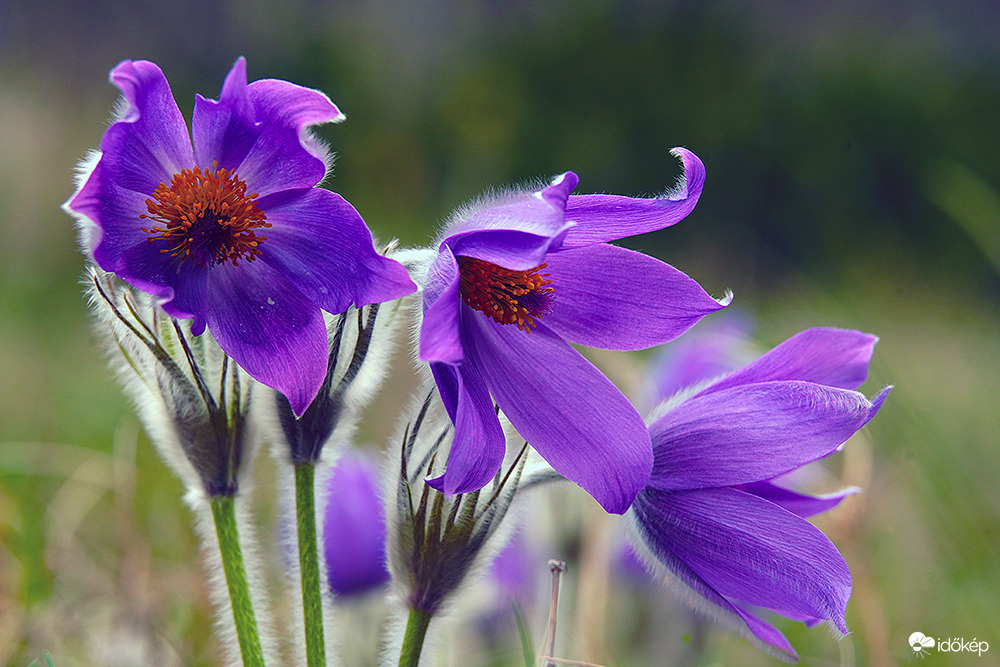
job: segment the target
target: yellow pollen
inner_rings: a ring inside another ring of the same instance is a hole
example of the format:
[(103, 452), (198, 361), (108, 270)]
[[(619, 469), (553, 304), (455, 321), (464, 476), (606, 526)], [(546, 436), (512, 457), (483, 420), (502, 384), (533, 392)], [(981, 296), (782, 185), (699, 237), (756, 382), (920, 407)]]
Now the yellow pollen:
[(553, 282), (547, 279), (551, 274), (538, 274), (547, 264), (542, 264), (531, 269), (522, 271), (510, 270), (482, 260), (460, 255), (457, 259), (460, 271), (460, 293), (465, 303), (501, 324), (516, 324), (521, 331), (529, 332), (536, 324), (535, 319), (550, 311), (554, 288), (546, 286)]
[(265, 215), (256, 205), (257, 193), (246, 194), (246, 184), (230, 169), (218, 169), (217, 163), (213, 163), (213, 171), (203, 170), (199, 167), (184, 170), (172, 176), (170, 184), (161, 183), (146, 201), (148, 214), (139, 215), (143, 219), (148, 219), (160, 225), (141, 229), (149, 235), (148, 242), (160, 239), (166, 241), (168, 246), (159, 251), (184, 260), (190, 258), (202, 265), (216, 265), (231, 261), (235, 267), (240, 260), (252, 261), (261, 253), (258, 247), (266, 238), (255, 234), (254, 229), (270, 227)]

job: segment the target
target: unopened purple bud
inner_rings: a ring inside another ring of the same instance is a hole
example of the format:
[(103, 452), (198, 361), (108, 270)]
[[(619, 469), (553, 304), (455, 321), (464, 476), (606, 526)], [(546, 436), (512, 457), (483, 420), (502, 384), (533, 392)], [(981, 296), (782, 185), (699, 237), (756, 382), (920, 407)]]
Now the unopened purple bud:
[(326, 484), (327, 498), (324, 516), (324, 546), (329, 586), (334, 595), (345, 597), (361, 595), (380, 588), (390, 579), (385, 556), (386, 531), (384, 507), (379, 492), (375, 467), (369, 458), (356, 451), (349, 451), (339, 458)]

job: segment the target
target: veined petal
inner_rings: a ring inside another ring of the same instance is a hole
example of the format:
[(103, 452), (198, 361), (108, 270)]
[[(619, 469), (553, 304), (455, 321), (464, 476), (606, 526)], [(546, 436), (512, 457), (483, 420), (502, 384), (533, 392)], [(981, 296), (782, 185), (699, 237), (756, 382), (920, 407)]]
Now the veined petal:
[(375, 251), (371, 233), (355, 209), (339, 195), (321, 188), (307, 188), (280, 192), (259, 200), (259, 207), (264, 211), (271, 226), (263, 230), (259, 261), (266, 263), (280, 273), (311, 301), (330, 313), (341, 313), (353, 304), (358, 307), (391, 300), (415, 291), (416, 287), (401, 264)]
[(486, 261), (511, 270), (527, 270), (535, 267), (544, 262), (551, 248), (558, 246), (572, 225), (567, 225), (557, 229), (552, 234), (544, 235), (518, 230), (494, 229), (463, 232), (447, 238), (443, 245), (448, 245), (455, 256), (467, 256)]
[(327, 331), (320, 308), (306, 297), (282, 274), (260, 260), (234, 266), (227, 264), (212, 268), (206, 296), (206, 318), (208, 326), (219, 345), (249, 374), (260, 382), (279, 391), (287, 397), (296, 415), (301, 415), (316, 396), (326, 373), (328, 352)]
[(674, 267), (641, 253), (607, 244), (596, 244), (547, 255), (545, 273), (551, 274), (551, 286), (554, 290), (552, 312), (542, 317), (545, 324), (564, 339), (574, 343), (605, 349), (630, 350), (647, 348), (677, 338), (704, 316), (728, 305), (728, 299), (721, 302), (713, 298), (695, 281)]
[(576, 483), (593, 496), (609, 513), (623, 513), (647, 481), (652, 461), (649, 437), (637, 412), (613, 384), (580, 354), (541, 323), (528, 334), (514, 326), (498, 324), (463, 304), (463, 317), (466, 328), (466, 353), (480, 370), (497, 403), (517, 430), (557, 472)]
[(117, 275), (139, 289), (154, 295), (158, 300), (158, 304), (170, 315), (181, 319), (196, 318), (193, 328), (194, 335), (199, 335), (204, 329), (205, 321), (202, 315), (206, 309), (209, 269), (194, 262), (186, 262), (161, 251), (167, 249), (165, 242), (161, 238), (150, 243), (142, 242), (122, 253), (120, 261), (116, 268)]
[(743, 384), (769, 381), (800, 380), (847, 389), (855, 389), (865, 382), (877, 337), (857, 331), (828, 328), (815, 328), (800, 332), (772, 349), (755, 361), (708, 386), (701, 393), (706, 394)]
[[(646, 559), (652, 558), (653, 569), (668, 587), (679, 588), (677, 592), (696, 608), (737, 628), (745, 627), (753, 637), (793, 658), (797, 657), (796, 652), (781, 632), (748, 610), (744, 605), (721, 594), (675, 551), (672, 540), (676, 531), (685, 529), (684, 525), (677, 525), (683, 518), (672, 515), (659, 501), (661, 493), (642, 491), (630, 510), (643, 547), (638, 552), (647, 554)], [(704, 602), (699, 602), (698, 597), (703, 598)]]
[(578, 177), (572, 172), (567, 172), (553, 179), (551, 184), (537, 191), (531, 192), (513, 191), (479, 201), (458, 212), (447, 230), (447, 237), (451, 238), (471, 232), (489, 230), (518, 231), (542, 237), (553, 237), (565, 224), (565, 210), (567, 198), (578, 182)]
[(193, 153), (187, 127), (174, 99), (166, 79), (159, 67), (149, 61), (123, 61), (111, 71), (110, 81), (120, 88), (128, 106), (121, 119), (110, 126), (101, 141), (102, 161), (105, 177), (113, 181), (120, 187), (137, 191), (149, 196), (160, 183), (169, 183), (171, 176), (185, 168), (193, 166)]
[(834, 508), (845, 498), (861, 491), (856, 487), (850, 487), (834, 493), (819, 496), (800, 493), (773, 483), (772, 481), (760, 481), (739, 485), (739, 489), (769, 501), (801, 517), (806, 518)]
[(262, 125), (256, 122), (253, 106), (247, 93), (247, 74), (245, 58), (240, 57), (225, 78), (219, 100), (207, 99), (197, 93), (192, 120), (193, 145), (198, 164), (207, 169), (212, 168), (215, 162), (219, 168), (235, 170), (240, 166), (263, 130)]
[(136, 246), (146, 244), (148, 235), (141, 231), (142, 221), (139, 216), (146, 212), (146, 201), (148, 195), (122, 187), (109, 177), (102, 161), (99, 161), (90, 172), (85, 183), (67, 204), (68, 208), (88, 221), (87, 225), (95, 228), (87, 233), (93, 243), (92, 248), (95, 261), (106, 271), (117, 272), (124, 252)]
[[(275, 79), (260, 80), (247, 85), (245, 62), (240, 58), (229, 73), (218, 102), (201, 99), (196, 107), (195, 138), (199, 162), (208, 167), (215, 159), (234, 167), (251, 192), (256, 192), (263, 196), (280, 190), (313, 187), (323, 179), (326, 173), (326, 150), (308, 134), (307, 128), (313, 125), (344, 120), (344, 116), (324, 93)], [(230, 165), (244, 151), (242, 161), (237, 165)], [(223, 142), (230, 139), (235, 140), (231, 146)], [(206, 136), (200, 136), (201, 129), (206, 131)]]
[(847, 631), (844, 616), (851, 589), (850, 572), (841, 555), (825, 535), (807, 521), (759, 497), (731, 488), (678, 492), (645, 491), (642, 500), (648, 530), (654, 540), (669, 546), (669, 550), (720, 595), (748, 604), (779, 611), (786, 610), (800, 617), (830, 620), (842, 633)]
[(738, 386), (693, 397), (681, 403), (650, 425), (655, 461), (650, 486), (662, 490), (692, 489), (729, 486), (770, 479), (828, 454), (864, 425), (878, 407), (857, 392), (804, 382), (769, 382)]
[(423, 295), (423, 318), (421, 324), (419, 357), (422, 361), (450, 363), (454, 364), (463, 360), (465, 356), (460, 333), (460, 313), (461, 299), (459, 293), (459, 269), (455, 258), (447, 244), (442, 244), (439, 254), (429, 269)]
[(576, 222), (576, 227), (567, 235), (564, 245), (568, 248), (607, 242), (668, 227), (682, 220), (694, 209), (703, 189), (705, 177), (705, 169), (701, 160), (687, 149), (675, 148), (671, 153), (683, 161), (684, 173), (676, 188), (659, 198), (645, 199), (616, 195), (571, 195), (566, 205), (566, 222)]
[(448, 495), (474, 491), (483, 487), (494, 477), (501, 466), (505, 452), (505, 438), (487, 388), (479, 371), (474, 365), (453, 366), (441, 363), (432, 363), (431, 368), (445, 407), (455, 427), (453, 440), (444, 474), (436, 478), (425, 480), (430, 486)]

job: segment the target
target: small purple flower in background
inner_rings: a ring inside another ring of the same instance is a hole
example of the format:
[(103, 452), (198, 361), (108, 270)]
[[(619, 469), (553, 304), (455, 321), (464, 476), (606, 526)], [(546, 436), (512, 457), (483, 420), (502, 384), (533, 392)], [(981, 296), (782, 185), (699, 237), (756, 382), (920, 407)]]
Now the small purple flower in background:
[(673, 151), (684, 162), (685, 176), (676, 191), (655, 200), (612, 195), (570, 195), (579, 178), (569, 171), (539, 191), (510, 193), (459, 212), (441, 240), (424, 286), (420, 359), (429, 362), (443, 402), (456, 428), (445, 474), (428, 482), (448, 494), (470, 492), (484, 486), (499, 469), (505, 451), (503, 433), (494, 408), (494, 400), (514, 426), (557, 472), (586, 489), (608, 512), (624, 513), (648, 478), (652, 460), (649, 437), (640, 416), (618, 389), (568, 343), (608, 349), (631, 350), (650, 347), (677, 337), (705, 315), (725, 307), (684, 273), (654, 258), (606, 242), (670, 226), (689, 214), (700, 196), (705, 177), (702, 161), (685, 149)]
[(386, 525), (384, 507), (379, 491), (375, 466), (370, 460), (358, 452), (347, 451), (337, 460), (326, 485), (327, 496), (324, 517), (324, 547), (329, 587), (336, 596), (345, 597), (361, 595), (380, 588), (391, 579), (386, 564)]
[(78, 219), (83, 245), (98, 265), (136, 287), (154, 295), (168, 315), (193, 319), (192, 333), (199, 335), (207, 325), (220, 346), (255, 379), (284, 393), (300, 415), (316, 395), (326, 371), (327, 335), (321, 309), (336, 314), (351, 306), (392, 300), (416, 289), (403, 266), (375, 251), (371, 234), (354, 208), (337, 194), (315, 186), (327, 175), (328, 152), (307, 131), (310, 126), (345, 118), (323, 93), (278, 80), (247, 81), (245, 61), (240, 57), (227, 76), (218, 101), (196, 96), (191, 136), (161, 70), (149, 61), (124, 61), (113, 69), (109, 78), (124, 93), (124, 110), (103, 136), (100, 153), (84, 163), (80, 187), (64, 208)]
[(679, 391), (688, 389), (706, 381), (717, 378), (752, 360), (755, 356), (751, 339), (754, 324), (751, 317), (734, 306), (730, 306), (724, 311), (700, 323), (683, 336), (658, 348), (647, 365), (641, 403), (647, 410), (659, 404)]
[(806, 497), (771, 484), (770, 480), (833, 452), (875, 415), (890, 390), (884, 390), (872, 402), (854, 390), (864, 382), (876, 337), (858, 332), (832, 329), (812, 329), (797, 334), (752, 363), (686, 396), (683, 392), (654, 413), (649, 427), (655, 459), (652, 476), (632, 506), (637, 548), (662, 579), (678, 582), (704, 600), (701, 607), (744, 627), (760, 642), (789, 656), (796, 656), (786, 638), (752, 610), (760, 607), (809, 624), (830, 621), (840, 632), (847, 632), (844, 616), (852, 581), (845, 561), (824, 534), (802, 518), (837, 503), (839, 499)]

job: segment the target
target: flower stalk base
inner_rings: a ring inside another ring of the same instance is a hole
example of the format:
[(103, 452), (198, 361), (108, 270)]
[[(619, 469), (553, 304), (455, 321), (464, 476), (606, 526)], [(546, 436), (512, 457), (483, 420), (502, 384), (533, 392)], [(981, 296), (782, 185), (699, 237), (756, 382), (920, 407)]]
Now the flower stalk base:
[(315, 514), (314, 484), (315, 463), (295, 463), (295, 476), (299, 558), (301, 577), (307, 663), (309, 667), (322, 667), (326, 664), (323, 616)]
[(239, 542), (233, 496), (218, 496), (211, 499), (211, 508), (219, 542), (219, 547), (230, 598), (236, 630), (244, 667), (264, 667), (264, 659), (248, 587), (242, 552)]
[(415, 608), (410, 608), (400, 656), (399, 667), (417, 667), (428, 628), (432, 617), (428, 614)]

